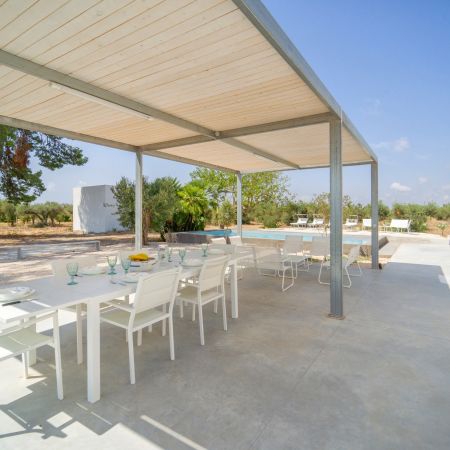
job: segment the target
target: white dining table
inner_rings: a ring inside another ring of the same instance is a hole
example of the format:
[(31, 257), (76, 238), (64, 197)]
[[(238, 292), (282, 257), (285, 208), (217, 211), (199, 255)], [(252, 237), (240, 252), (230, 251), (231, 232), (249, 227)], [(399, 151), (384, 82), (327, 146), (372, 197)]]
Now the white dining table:
[[(29, 287), (35, 290), (31, 301), (26, 301), (6, 306), (0, 306), (0, 321), (5, 324), (27, 319), (51, 311), (62, 309), (81, 304), (86, 304), (87, 332), (87, 398), (89, 402), (93, 403), (99, 400), (101, 396), (100, 333), (100, 303), (129, 295), (135, 292), (137, 283), (129, 283), (125, 285), (111, 282), (112, 277), (106, 274), (76, 277), (77, 285), (68, 285), (66, 280), (62, 280), (52, 276), (37, 279), (20, 283), (20, 285)], [(231, 255), (228, 263), (230, 270), (230, 285), (231, 313), (233, 319), (238, 317), (237, 267), (242, 259), (250, 257), (248, 251), (243, 250)], [(188, 278), (199, 274), (200, 267), (182, 267), (181, 278)], [(178, 264), (177, 262), (163, 262), (156, 265), (150, 273), (171, 268)], [(189, 252), (186, 258), (201, 257), (201, 252)]]

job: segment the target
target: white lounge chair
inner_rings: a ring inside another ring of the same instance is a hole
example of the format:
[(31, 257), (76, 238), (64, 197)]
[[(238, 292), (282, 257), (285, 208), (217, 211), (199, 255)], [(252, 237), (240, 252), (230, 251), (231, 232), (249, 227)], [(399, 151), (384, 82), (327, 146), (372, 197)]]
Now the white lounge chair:
[[(24, 371), (24, 377), (28, 379), (28, 352), (43, 346), (48, 345), (54, 348), (56, 373), (57, 393), (58, 399), (63, 400), (63, 387), (61, 357), (58, 318), (58, 311), (15, 325), (3, 329), (0, 335), (0, 361), (5, 360), (22, 354), (22, 359)], [(38, 322), (50, 318), (53, 320), (53, 335), (49, 336), (44, 334), (38, 333), (32, 327)], [(2, 381), (3, 389), (7, 389), (7, 384), (3, 377)]]
[(133, 304), (129, 305), (115, 301), (105, 302), (114, 308), (102, 313), (100, 317), (102, 321), (122, 328), (127, 331), (127, 337), (129, 354), (130, 376), (130, 383), (135, 385), (135, 371), (134, 352), (133, 333), (147, 327), (159, 322), (163, 322), (163, 336), (165, 335), (166, 321), (168, 318), (169, 326), (170, 360), (174, 360), (175, 356), (174, 347), (173, 324), (173, 309), (175, 298), (177, 294), (181, 268), (166, 270), (144, 276), (139, 279)]
[(410, 229), (411, 221), (407, 219), (392, 219), (389, 225), (388, 226), (384, 226), (383, 229), (385, 231), (391, 231), (410, 232)]
[(371, 218), (367, 218), (362, 220), (362, 225), (363, 229), (371, 229), (372, 227), (372, 220)]
[[(282, 255), (280, 249), (273, 247), (255, 247), (255, 251), (257, 264), (257, 269), (259, 274), (265, 276), (277, 276), (282, 278), (282, 291), (285, 291), (293, 286), (295, 278), (293, 264), (292, 260), (288, 257)], [(287, 277), (293, 281), (289, 285), (285, 286), (285, 280)], [(290, 276), (285, 275), (290, 270)]]
[(306, 214), (297, 214), (298, 217), (296, 222), (290, 223), (290, 226), (297, 227), (306, 227), (308, 223), (308, 215)]
[(222, 257), (207, 259), (201, 269), (198, 279), (198, 283), (186, 286), (179, 290), (178, 300), (188, 303), (193, 304), (193, 320), (195, 320), (195, 306), (198, 306), (198, 316), (200, 335), (200, 341), (201, 345), (205, 345), (203, 318), (203, 306), (211, 302), (215, 302), (214, 312), (217, 312), (217, 301), (221, 300), (222, 304), (223, 326), (224, 330), (227, 331), (226, 298), (225, 300), (225, 272), (228, 260), (228, 255)]
[(311, 222), (307, 225), (312, 228), (319, 228), (324, 227), (324, 217), (321, 215), (313, 215), (313, 219), (312, 222)]
[(300, 271), (309, 271), (309, 257), (305, 253), (303, 239), (301, 236), (291, 236), (287, 235), (284, 240), (282, 252), (283, 256), (289, 258), (292, 262), (295, 269), (295, 278), (297, 278), (299, 269), (298, 268), (299, 264), (304, 267)]
[(358, 224), (358, 216), (356, 215), (352, 215), (347, 218), (346, 221), (343, 226), (350, 229), (356, 228), (356, 227)]
[[(352, 284), (351, 276), (362, 276), (362, 271), (358, 261), (358, 259), (360, 252), (360, 246), (358, 245), (352, 247), (348, 255), (346, 257), (344, 254), (342, 263), (343, 265), (343, 275), (347, 277), (348, 281), (348, 284), (343, 283), (343, 287), (350, 288)], [(325, 284), (329, 285), (331, 283), (322, 281), (321, 278), (323, 268), (330, 269), (331, 265), (329, 258), (322, 261), (319, 273), (318, 280), (320, 284)], [(354, 273), (350, 274), (349, 271), (350, 265), (356, 264), (358, 269), (358, 273)]]

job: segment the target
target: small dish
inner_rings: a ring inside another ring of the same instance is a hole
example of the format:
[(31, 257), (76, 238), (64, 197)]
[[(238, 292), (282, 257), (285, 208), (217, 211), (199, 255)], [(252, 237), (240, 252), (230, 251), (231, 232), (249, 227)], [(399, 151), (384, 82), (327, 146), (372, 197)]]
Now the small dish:
[(35, 290), (28, 287), (16, 286), (14, 287), (0, 289), (0, 302), (5, 302), (24, 298), (31, 295), (35, 293)]

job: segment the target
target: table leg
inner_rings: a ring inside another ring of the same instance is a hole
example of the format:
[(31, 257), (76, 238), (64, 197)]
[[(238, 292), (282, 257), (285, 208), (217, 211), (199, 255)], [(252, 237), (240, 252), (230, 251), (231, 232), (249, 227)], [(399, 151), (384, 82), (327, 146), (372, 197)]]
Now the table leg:
[(100, 305), (96, 302), (89, 302), (87, 305), (87, 397), (89, 402), (93, 403), (99, 400), (101, 395), (100, 376)]
[(231, 301), (231, 314), (232, 318), (238, 318), (238, 288), (237, 283), (238, 279), (237, 270), (237, 264), (232, 264), (230, 268), (231, 270), (230, 279)]
[[(37, 360), (36, 351), (36, 349), (28, 351), (27, 354), (27, 363), (28, 367), (29, 367), (36, 364)], [(36, 332), (36, 324), (30, 326), (30, 329)]]

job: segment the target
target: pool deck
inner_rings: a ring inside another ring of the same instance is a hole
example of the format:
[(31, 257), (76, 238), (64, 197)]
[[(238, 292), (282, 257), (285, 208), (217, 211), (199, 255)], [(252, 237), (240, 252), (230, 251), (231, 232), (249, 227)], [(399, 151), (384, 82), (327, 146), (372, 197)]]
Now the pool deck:
[[(355, 278), (353, 287), (344, 291), (345, 320), (339, 321), (327, 318), (329, 303), (328, 287), (317, 284), (317, 266), (308, 273), (302, 273), (293, 288), (282, 294), (279, 280), (259, 276), (251, 269), (240, 282), (240, 318), (229, 322), (229, 332), (221, 330), (221, 318), (208, 308), (205, 315), (206, 347), (199, 346), (197, 323), (175, 317), (176, 361), (168, 360), (168, 341), (156, 330), (144, 334), (143, 345), (136, 351), (137, 385), (128, 384), (127, 347), (121, 330), (102, 325), (102, 400), (92, 405), (85, 400), (85, 366), (76, 365), (75, 328), (71, 322), (62, 326), (62, 347), (65, 393), (63, 402), (56, 399), (52, 352), (44, 347), (38, 354), (39, 360), (28, 380), (23, 379), (19, 360), (2, 362), (1, 382), (9, 388), (0, 390), (0, 447), (5, 450), (22, 448), (45, 449), (117, 449), (121, 448), (170, 449), (388, 449), (449, 449), (450, 443), (448, 420), (450, 416), (450, 247), (444, 239), (434, 243), (405, 243), (399, 246), (388, 265), (382, 271), (366, 269), (362, 278)], [(22, 278), (22, 274), (10, 272), (10, 279)], [(33, 261), (42, 268), (44, 262)]]

